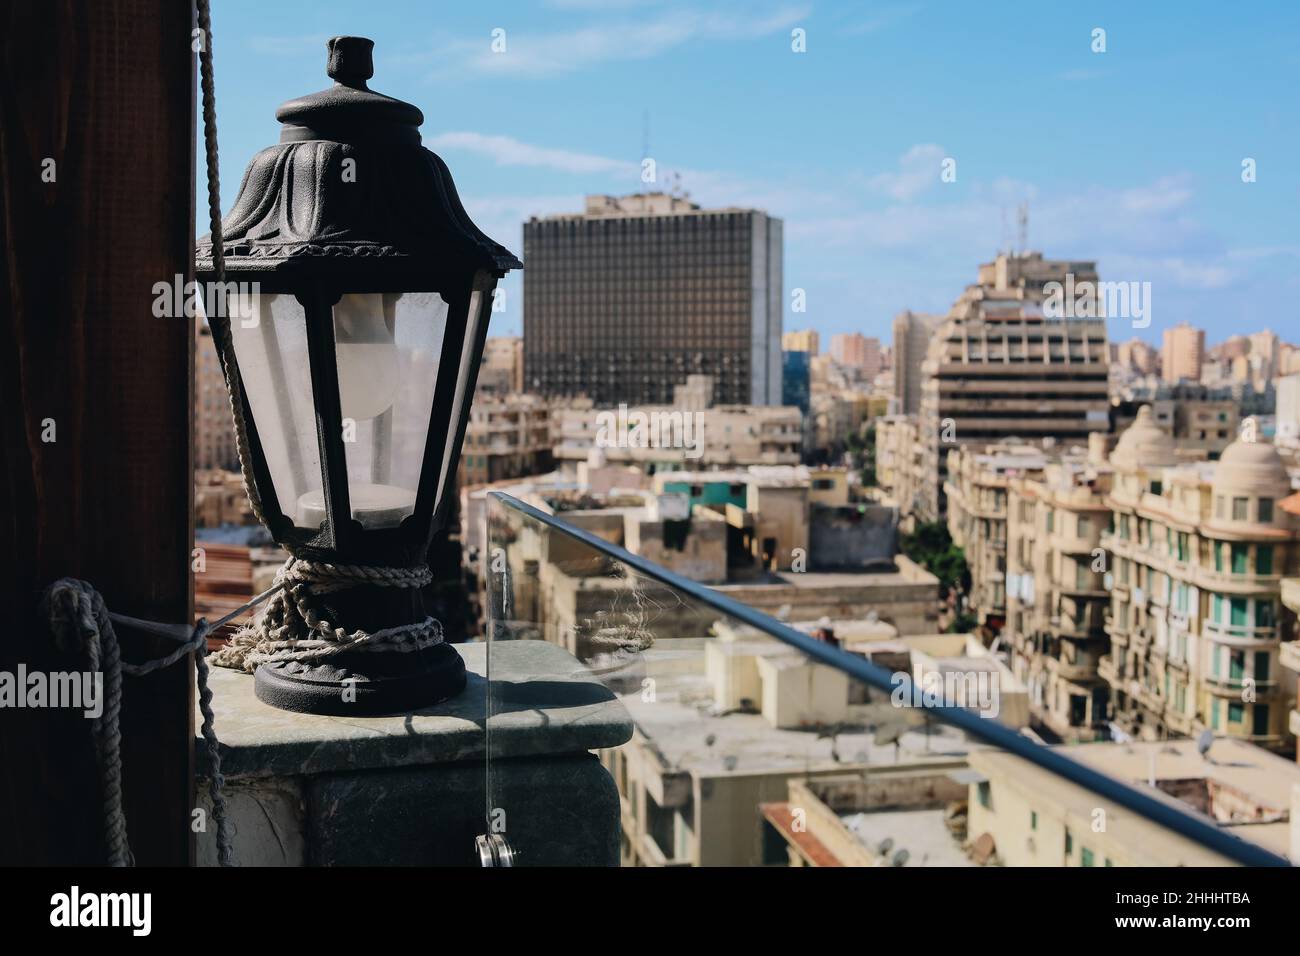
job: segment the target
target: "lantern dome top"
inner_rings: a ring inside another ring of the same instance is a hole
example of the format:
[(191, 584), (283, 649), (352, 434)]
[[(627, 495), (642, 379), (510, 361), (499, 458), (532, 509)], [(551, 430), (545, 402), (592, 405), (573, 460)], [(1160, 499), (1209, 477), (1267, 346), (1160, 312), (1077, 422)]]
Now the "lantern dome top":
[[(345, 287), (415, 291), (424, 282), (436, 285), (447, 276), (482, 269), (499, 276), (523, 266), (515, 256), (476, 227), (460, 203), (450, 171), (441, 158), (421, 145), (418, 129), (424, 116), (416, 106), (371, 90), (373, 40), (342, 36), (329, 39), (327, 73), (335, 82), (333, 87), (285, 102), (275, 113), (282, 126), (280, 142), (259, 152), (249, 163), (234, 206), (222, 220), (226, 272), (289, 277), (319, 269), (321, 260), (329, 259), (328, 278)], [(211, 235), (205, 235), (196, 242), (196, 273), (201, 280), (213, 276)]]
[(329, 53), (326, 73), (336, 83), (330, 88), (287, 101), (278, 108), (275, 115), (284, 126), (281, 132), (281, 143), (308, 139), (329, 139), (345, 142), (355, 139), (419, 142), (418, 127), (424, 122), (423, 114), (416, 106), (368, 89), (367, 81), (373, 76), (373, 42), (367, 38), (341, 36), (332, 38), (326, 43)]

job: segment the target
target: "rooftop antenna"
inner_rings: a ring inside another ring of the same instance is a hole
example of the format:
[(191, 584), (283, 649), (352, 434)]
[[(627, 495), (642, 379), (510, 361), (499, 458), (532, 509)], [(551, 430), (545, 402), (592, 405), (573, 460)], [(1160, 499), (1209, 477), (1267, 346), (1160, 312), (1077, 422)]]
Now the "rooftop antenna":
[(1028, 201), (1023, 201), (1018, 207), (1017, 214), (1018, 236), (1019, 251), (1022, 256), (1028, 248), (1028, 233), (1029, 211)]
[[(643, 109), (643, 131), (641, 161), (641, 168), (643, 171), (645, 162), (650, 156), (650, 114), (648, 109)], [(638, 191), (643, 191), (645, 188), (645, 183), (640, 181), (641, 172), (638, 170)]]

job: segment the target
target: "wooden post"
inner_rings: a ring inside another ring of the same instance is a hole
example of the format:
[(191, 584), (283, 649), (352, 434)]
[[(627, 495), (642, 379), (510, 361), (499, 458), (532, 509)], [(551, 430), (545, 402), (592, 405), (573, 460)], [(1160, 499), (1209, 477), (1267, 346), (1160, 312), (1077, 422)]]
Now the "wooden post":
[[(60, 576), (82, 577), (102, 592), (110, 609), (145, 619), (179, 623), (191, 621), (193, 317), (154, 317), (154, 284), (193, 273), (194, 64), (191, 5), (170, 0), (98, 0), (94, 3), (0, 0), (0, 427), (3, 437), (0, 490), (0, 669), (67, 670), (35, 612), (42, 589)], [(80, 864), (104, 862), (100, 794), (86, 719), (72, 710), (0, 710), (0, 864)], [(128, 834), (138, 864), (187, 864), (193, 861), (193, 662), (188, 660), (145, 678), (124, 678), (123, 771)], [(123, 657), (131, 661), (157, 656), (173, 646), (122, 633)]]

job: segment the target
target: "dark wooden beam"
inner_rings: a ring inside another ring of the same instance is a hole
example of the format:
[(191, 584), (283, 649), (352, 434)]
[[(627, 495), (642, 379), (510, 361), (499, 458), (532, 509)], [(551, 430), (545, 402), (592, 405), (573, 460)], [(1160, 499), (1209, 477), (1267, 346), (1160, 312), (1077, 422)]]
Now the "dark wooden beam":
[[(110, 609), (146, 619), (179, 623), (191, 620), (193, 318), (155, 318), (153, 284), (190, 276), (193, 244), (194, 72), (190, 5), (172, 0), (3, 0), (0, 4), (0, 428), (3, 444), (0, 483), (0, 668), (67, 669), (35, 612), (41, 590), (62, 575), (86, 579), (103, 593)], [(75, 712), (0, 710), (0, 864), (70, 864), (103, 862), (99, 789), (89, 741), (89, 722)], [(125, 806), (131, 844), (139, 864), (187, 864), (194, 858), (189, 814), (193, 803), (193, 663), (186, 661), (143, 679), (126, 678), (122, 718)], [(168, 646), (124, 633), (123, 654), (130, 661), (160, 655)]]

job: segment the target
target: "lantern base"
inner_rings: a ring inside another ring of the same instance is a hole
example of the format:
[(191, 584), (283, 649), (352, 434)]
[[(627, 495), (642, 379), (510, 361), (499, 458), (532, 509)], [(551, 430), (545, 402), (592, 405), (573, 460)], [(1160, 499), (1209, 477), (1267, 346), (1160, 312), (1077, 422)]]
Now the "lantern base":
[(402, 714), (428, 707), (458, 695), (466, 687), (466, 673), (463, 659), (452, 646), (442, 643), (414, 652), (368, 652), (342, 653), (316, 664), (299, 662), (273, 662), (261, 665), (255, 671), (254, 691), (258, 699), (276, 708), (294, 712), (334, 716), (378, 716)]

